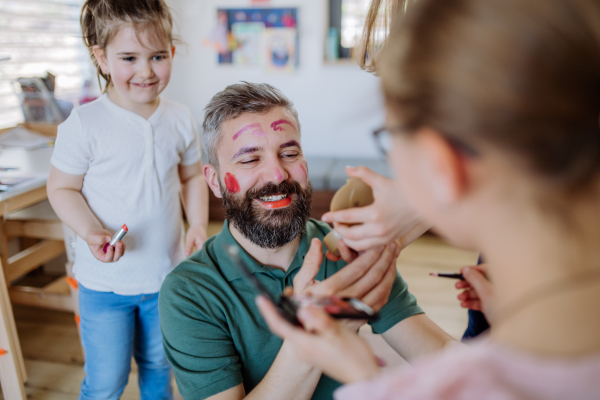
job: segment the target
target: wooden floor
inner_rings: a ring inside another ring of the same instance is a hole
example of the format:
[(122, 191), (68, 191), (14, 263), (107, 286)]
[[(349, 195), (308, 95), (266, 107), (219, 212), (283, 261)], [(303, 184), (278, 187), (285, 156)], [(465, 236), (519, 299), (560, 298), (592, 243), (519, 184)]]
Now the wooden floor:
[[(29, 400), (70, 400), (78, 398), (80, 384), (84, 376), (83, 367), (83, 358), (76, 327), (72, 314), (15, 306), (14, 312), (29, 379), (25, 386)], [(398, 269), (409, 285), (410, 290), (417, 298), (421, 306), (431, 318), (454, 337), (460, 338), (466, 327), (467, 319), (466, 312), (459, 307), (456, 298), (457, 292), (453, 287), (454, 281), (429, 276), (429, 272), (458, 270), (462, 266), (475, 264), (478, 254), (453, 248), (433, 236), (426, 236), (419, 239), (403, 251), (398, 261)], [(369, 341), (377, 355), (383, 358), (390, 368), (404, 362), (381, 338), (371, 333), (367, 326), (360, 331)], [(137, 370), (132, 362), (132, 371), (122, 399), (139, 399), (139, 391), (137, 387)], [(214, 223), (209, 228), (209, 234), (213, 234), (221, 230), (221, 224)], [(175, 398), (181, 398), (177, 393)]]

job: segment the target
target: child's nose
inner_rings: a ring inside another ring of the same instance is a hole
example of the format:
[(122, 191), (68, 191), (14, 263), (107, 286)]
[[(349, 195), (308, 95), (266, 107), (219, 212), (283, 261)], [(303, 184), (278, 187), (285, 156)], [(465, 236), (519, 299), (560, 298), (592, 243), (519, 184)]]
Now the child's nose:
[(140, 68), (138, 71), (138, 75), (142, 78), (149, 78), (153, 76), (153, 71), (151, 66), (150, 63), (144, 63)]

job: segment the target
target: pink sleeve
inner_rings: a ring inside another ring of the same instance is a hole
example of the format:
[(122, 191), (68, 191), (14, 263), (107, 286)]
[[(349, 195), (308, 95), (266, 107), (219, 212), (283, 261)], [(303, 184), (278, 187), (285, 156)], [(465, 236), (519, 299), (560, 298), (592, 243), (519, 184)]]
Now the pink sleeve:
[[(465, 355), (466, 351), (459, 351), (453, 349), (421, 362), (414, 368), (403, 368), (387, 372), (376, 378), (369, 381), (358, 382), (344, 386), (335, 391), (334, 396), (335, 400), (357, 400), (361, 399), (378, 400), (450, 400), (478, 398), (476, 393), (481, 393), (482, 386), (489, 387), (495, 386), (480, 374), (488, 369), (484, 364), (478, 361), (466, 362)], [(478, 379), (472, 378), (478, 375)]]
[(391, 399), (394, 392), (399, 393), (405, 377), (411, 374), (411, 370), (401, 369), (401, 370), (390, 372), (370, 381), (362, 381), (343, 386), (334, 392), (334, 400), (361, 400), (365, 399), (374, 400)]

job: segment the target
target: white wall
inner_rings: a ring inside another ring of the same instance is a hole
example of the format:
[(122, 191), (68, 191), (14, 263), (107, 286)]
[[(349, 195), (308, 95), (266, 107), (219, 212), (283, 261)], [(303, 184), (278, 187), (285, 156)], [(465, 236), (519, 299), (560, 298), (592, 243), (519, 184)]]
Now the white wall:
[(174, 11), (181, 36), (188, 46), (179, 46), (174, 62), (173, 76), (164, 96), (189, 105), (200, 127), (203, 119), (203, 109), (213, 95), (229, 84), (241, 81), (270, 83), (282, 90), (296, 104), (302, 126), (302, 142), (305, 154), (311, 156), (343, 156), (376, 158), (377, 154), (371, 138), (371, 131), (383, 123), (383, 116), (378, 79), (355, 65), (324, 65), (323, 58), (325, 34), (328, 17), (328, 0), (272, 0), (267, 6), (274, 7), (298, 7), (298, 17), (300, 40), (300, 66), (294, 75), (267, 75), (262, 68), (218, 65), (216, 51), (202, 44), (216, 25), (216, 8), (239, 7), (250, 7), (250, 0), (168, 0)]

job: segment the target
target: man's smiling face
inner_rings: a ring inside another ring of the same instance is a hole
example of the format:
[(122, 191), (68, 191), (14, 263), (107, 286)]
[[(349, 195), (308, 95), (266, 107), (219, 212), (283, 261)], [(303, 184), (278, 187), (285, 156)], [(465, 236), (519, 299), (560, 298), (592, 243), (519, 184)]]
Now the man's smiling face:
[(234, 119), (224, 122), (221, 127), (221, 141), (218, 149), (219, 173), (210, 168), (205, 173), (209, 185), (217, 197), (223, 198), (227, 217), (243, 235), (261, 247), (270, 248), (280, 247), (294, 239), (302, 232), (309, 215), (312, 190), (308, 178), (306, 161), (302, 152), (300, 141), (300, 134), (295, 117), (289, 110), (283, 107), (276, 107), (264, 114), (246, 113)]

